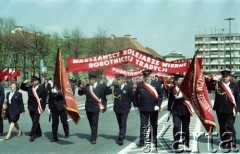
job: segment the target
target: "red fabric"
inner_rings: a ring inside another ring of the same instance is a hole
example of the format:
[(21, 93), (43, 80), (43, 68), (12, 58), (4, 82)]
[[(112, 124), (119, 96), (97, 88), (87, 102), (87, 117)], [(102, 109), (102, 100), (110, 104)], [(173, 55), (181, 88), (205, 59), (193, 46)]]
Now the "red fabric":
[(60, 89), (63, 95), (64, 100), (66, 108), (68, 114), (72, 119), (75, 124), (76, 124), (79, 122), (80, 118), (80, 113), (78, 109), (77, 103), (74, 96), (73, 95), (71, 85), (69, 81), (65, 66), (60, 50), (58, 49), (57, 55), (55, 68), (54, 85), (56, 85), (58, 89)]
[(208, 133), (212, 133), (215, 129), (216, 126), (212, 110), (212, 106), (208, 95), (206, 84), (205, 82), (203, 73), (198, 60), (197, 61), (195, 55), (185, 76), (180, 88), (185, 97), (189, 100), (193, 107), (195, 111), (195, 112), (201, 121), (203, 125)]
[(109, 68), (129, 63), (142, 69), (149, 69), (153, 71), (154, 72), (171, 73), (180, 72), (186, 72), (189, 66), (189, 60), (186, 60), (178, 62), (171, 62), (161, 61), (148, 56), (142, 52), (130, 48), (128, 49), (119, 51), (107, 54), (92, 57), (84, 58), (77, 58), (69, 57), (68, 60), (68, 71), (71, 72), (82, 71), (86, 71), (100, 69)]
[(15, 72), (14, 71), (12, 75), (15, 79), (15, 77), (19, 77), (20, 75), (20, 69), (16, 69)]
[[(158, 98), (158, 97), (149, 86), (147, 86), (145, 82), (141, 81), (143, 82), (141, 82), (142, 84), (147, 90), (155, 99), (156, 101)], [(150, 84), (150, 86), (151, 86), (151, 85)]]
[(121, 68), (112, 67), (110, 68), (106, 68), (105, 73), (106, 75), (110, 76), (114, 76), (119, 73), (122, 74), (124, 74), (126, 76), (133, 77), (137, 76), (141, 76), (142, 74), (143, 69), (140, 69), (135, 71), (125, 70)]
[(238, 112), (236, 104), (237, 103), (233, 101), (235, 100), (232, 100), (236, 98), (232, 98), (235, 96), (232, 97), (228, 90), (227, 89), (223, 84), (223, 82), (220, 82), (220, 86), (223, 88), (227, 95), (230, 101), (233, 105), (236, 113)]

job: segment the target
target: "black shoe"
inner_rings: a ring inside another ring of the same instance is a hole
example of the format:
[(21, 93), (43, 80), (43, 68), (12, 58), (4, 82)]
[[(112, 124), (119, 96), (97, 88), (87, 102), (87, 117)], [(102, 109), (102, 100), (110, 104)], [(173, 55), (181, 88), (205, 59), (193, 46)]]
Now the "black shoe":
[(91, 144), (94, 144), (92, 145), (96, 144), (96, 141), (91, 141)]
[(59, 140), (57, 139), (51, 139), (50, 142), (57, 142)]
[(120, 146), (124, 145), (123, 144), (123, 140), (119, 139), (118, 138), (117, 144)]
[(69, 138), (69, 135), (67, 134), (63, 137), (65, 138)]
[(32, 134), (30, 133), (27, 135), (32, 136)]
[(35, 139), (34, 135), (33, 137), (32, 135), (29, 140), (31, 142), (33, 142)]
[(144, 145), (144, 143), (142, 142), (140, 142), (136, 145), (139, 147), (143, 147)]

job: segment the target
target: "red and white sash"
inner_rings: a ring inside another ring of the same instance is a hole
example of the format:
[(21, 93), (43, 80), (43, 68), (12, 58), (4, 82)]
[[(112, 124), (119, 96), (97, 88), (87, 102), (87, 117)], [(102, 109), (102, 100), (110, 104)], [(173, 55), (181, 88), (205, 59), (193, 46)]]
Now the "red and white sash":
[[(178, 100), (185, 105), (188, 109), (188, 110), (192, 116), (194, 114), (194, 110), (190, 102), (186, 100), (183, 98), (179, 98)], [(176, 85), (174, 88), (173, 86), (173, 90), (175, 94), (176, 95), (180, 95), (178, 94), (182, 92), (178, 89), (177, 89)]]
[(154, 87), (147, 83), (142, 81), (142, 84), (149, 92), (157, 101), (158, 98), (158, 94)]
[(235, 117), (237, 113), (238, 112), (236, 104), (235, 97), (233, 95), (231, 90), (229, 86), (228, 86), (224, 83), (223, 82), (219, 82), (220, 85), (226, 93), (230, 101), (233, 105), (234, 106), (233, 109), (233, 113)]
[(43, 113), (43, 110), (41, 106), (40, 99), (38, 96), (37, 92), (36, 94), (36, 90), (33, 86), (32, 88), (32, 90), (34, 97), (35, 97), (37, 102), (36, 102), (38, 106), (38, 110), (39, 114)]
[(92, 90), (92, 85), (90, 85), (89, 88), (90, 94), (98, 104), (100, 109), (103, 110), (105, 108), (101, 101), (101, 99), (100, 99), (96, 96)]

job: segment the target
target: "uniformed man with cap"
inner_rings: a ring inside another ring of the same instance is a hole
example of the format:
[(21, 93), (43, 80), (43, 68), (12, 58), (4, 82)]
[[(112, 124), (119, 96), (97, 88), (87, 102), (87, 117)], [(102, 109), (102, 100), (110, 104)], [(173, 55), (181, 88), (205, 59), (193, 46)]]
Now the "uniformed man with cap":
[(65, 138), (69, 138), (69, 125), (67, 119), (67, 115), (66, 108), (65, 108), (63, 95), (60, 89), (59, 89), (55, 86), (50, 89), (49, 98), (49, 99), (48, 103), (51, 114), (52, 120), (52, 137), (51, 142), (57, 142), (58, 140), (58, 133), (59, 117), (61, 120), (61, 124), (62, 122), (64, 132), (65, 134)]
[(114, 112), (115, 112), (119, 127), (119, 131), (117, 143), (119, 145), (123, 145), (123, 141), (125, 138), (127, 123), (128, 114), (131, 108), (131, 102), (133, 102), (134, 101), (133, 88), (132, 86), (127, 84), (125, 75), (121, 74), (116, 74), (115, 79), (117, 80), (117, 84), (115, 86), (114, 84), (113, 90), (114, 104), (113, 108)]
[[(85, 108), (88, 120), (90, 125), (91, 131), (91, 136), (90, 140), (91, 144), (96, 144), (98, 128), (99, 112), (101, 111), (104, 113), (106, 111), (107, 105), (106, 95), (108, 90), (108, 88), (105, 84), (101, 84), (98, 82), (97, 81), (97, 77), (96, 73), (89, 73), (89, 84), (85, 85), (87, 86), (80, 85), (78, 92), (79, 95), (84, 95), (85, 93), (86, 97)], [(109, 95), (111, 93), (110, 91)]]
[(190, 134), (189, 129), (190, 119), (190, 115), (194, 112), (192, 107), (190, 103), (184, 97), (181, 91), (180, 90), (180, 86), (183, 80), (183, 76), (178, 74), (174, 74), (173, 78), (174, 82), (173, 87), (170, 88), (170, 91), (168, 101), (168, 110), (169, 110), (173, 120), (173, 136), (174, 140), (172, 143), (172, 149), (174, 150), (178, 150), (180, 142), (180, 136), (182, 136), (183, 142), (185, 146), (184, 148), (187, 150), (189, 149)]
[[(34, 141), (36, 137), (41, 137), (42, 135), (41, 127), (39, 122), (41, 113), (45, 110), (46, 103), (46, 99), (47, 93), (44, 85), (42, 84), (40, 84), (40, 78), (39, 78), (36, 76), (32, 76), (31, 79), (31, 81), (30, 80), (26, 80), (22, 82), (20, 89), (24, 91), (28, 92), (28, 108), (30, 116), (32, 120), (32, 126), (31, 131), (29, 135), (31, 136), (29, 140), (31, 142), (33, 142)], [(27, 85), (31, 82), (31, 85), (29, 86)]]
[(221, 80), (220, 80), (216, 83), (215, 92), (215, 100), (213, 108), (216, 112), (218, 120), (220, 132), (220, 137), (221, 141), (220, 143), (220, 147), (224, 149), (231, 149), (235, 150), (236, 148), (236, 132), (234, 126), (234, 125), (237, 113), (238, 115), (240, 105), (239, 104), (239, 94), (238, 85), (234, 82), (231, 83), (229, 80), (230, 80), (230, 71), (228, 70), (224, 70), (220, 72), (222, 76)]
[[(140, 147), (144, 146), (145, 142), (145, 141), (149, 140), (153, 143), (157, 143), (157, 130), (158, 114), (161, 107), (163, 96), (160, 82), (153, 82), (152, 79), (152, 75), (151, 77), (152, 71), (150, 70), (144, 70), (142, 73), (143, 77), (143, 81), (138, 83), (135, 93), (135, 103), (140, 113), (140, 118), (141, 122), (140, 127), (140, 141), (138, 145)], [(146, 130), (148, 127), (149, 120), (150, 118), (150, 122), (152, 133), (151, 131), (152, 136), (152, 139), (148, 138), (147, 140), (145, 134)]]

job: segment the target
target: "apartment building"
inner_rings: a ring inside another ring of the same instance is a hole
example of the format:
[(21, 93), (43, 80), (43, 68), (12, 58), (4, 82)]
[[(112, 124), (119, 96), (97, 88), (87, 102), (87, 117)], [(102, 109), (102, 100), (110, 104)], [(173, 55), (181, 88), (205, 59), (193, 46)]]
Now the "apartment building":
[(229, 35), (230, 34), (207, 34), (195, 35), (195, 48), (199, 47), (199, 51), (197, 54), (198, 57), (202, 57), (203, 59), (202, 67), (204, 72), (211, 74), (214, 74), (218, 73), (222, 70), (227, 68), (229, 69), (231, 68), (232, 73), (239, 73), (240, 71), (240, 33), (234, 33), (232, 34), (231, 35), (231, 41)]

